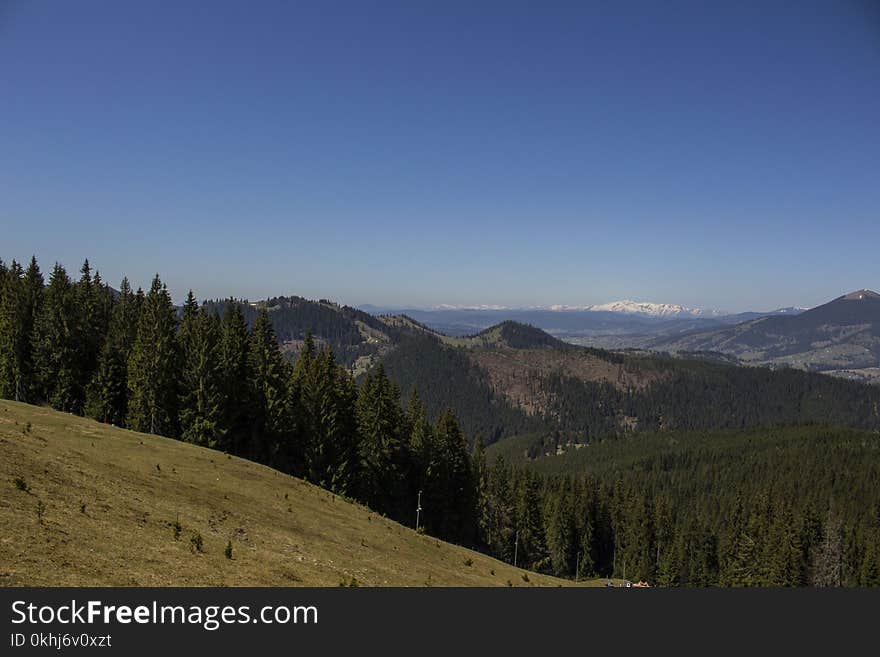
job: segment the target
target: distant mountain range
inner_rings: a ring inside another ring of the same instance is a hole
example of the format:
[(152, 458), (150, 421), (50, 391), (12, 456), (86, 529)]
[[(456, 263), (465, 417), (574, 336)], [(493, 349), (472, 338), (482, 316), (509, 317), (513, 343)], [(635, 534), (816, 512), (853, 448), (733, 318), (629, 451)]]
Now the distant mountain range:
[(766, 312), (725, 313), (719, 310), (689, 307), (677, 304), (645, 302), (623, 300), (603, 304), (584, 306), (555, 305), (542, 307), (520, 307), (486, 306), (472, 307), (438, 306), (427, 308), (400, 308), (365, 305), (359, 309), (374, 315), (404, 314), (442, 333), (457, 336), (471, 335), (504, 321), (514, 321), (535, 326), (557, 337), (577, 344), (606, 348), (641, 348), (657, 338), (676, 335), (695, 330), (721, 327), (771, 315), (795, 315), (804, 309), (790, 307)]
[(718, 363), (790, 367), (828, 373), (863, 382), (880, 383), (880, 295), (869, 290), (859, 290), (812, 309), (784, 308), (765, 313), (753, 312), (712, 316), (709, 310), (695, 317), (690, 309), (670, 304), (648, 304), (637, 302), (617, 302), (590, 310), (538, 308), (526, 309), (409, 309), (405, 312), (382, 312), (392, 310), (373, 306), (357, 309), (325, 301), (311, 301), (298, 297), (279, 297), (244, 306), (248, 320), (253, 321), (258, 306), (267, 306), (283, 350), (296, 354), (306, 333), (312, 332), (319, 341), (331, 345), (340, 360), (360, 373), (390, 353), (409, 335), (426, 335), (450, 344), (470, 344), (469, 340), (485, 341), (491, 327), (516, 325), (533, 327), (556, 341), (557, 347), (565, 343), (602, 349), (668, 353), (677, 357)]

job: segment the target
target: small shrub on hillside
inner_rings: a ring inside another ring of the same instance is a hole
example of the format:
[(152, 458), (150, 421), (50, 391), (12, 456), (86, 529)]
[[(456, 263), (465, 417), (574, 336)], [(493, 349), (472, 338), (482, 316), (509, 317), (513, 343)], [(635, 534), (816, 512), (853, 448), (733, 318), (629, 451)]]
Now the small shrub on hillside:
[(506, 583), (507, 586), (509, 587), (513, 587), (513, 584), (511, 580), (509, 578)]
[(21, 477), (16, 477), (14, 480), (14, 484), (17, 490), (25, 492), (29, 492), (29, 486), (25, 479)]
[(32, 429), (32, 425), (31, 422), (27, 422), (24, 429), (24, 433), (28, 434), (30, 433)]
[(192, 536), (190, 540), (191, 546), (191, 550), (196, 553), (203, 553), (203, 539), (200, 533), (197, 533)]
[(173, 535), (175, 540), (179, 540), (182, 530), (181, 524), (177, 518), (172, 525)]
[(228, 541), (227, 545), (224, 551), (224, 555), (226, 558), (231, 560), (233, 555), (233, 552), (231, 540), (229, 541)]
[(43, 524), (43, 517), (46, 511), (46, 507), (42, 500), (38, 500), (36, 508), (36, 513), (40, 524)]
[(471, 567), (473, 564), (473, 559), (470, 558), (466, 558), (464, 561), (464, 565), (468, 567)]
[(419, 535), (423, 535), (425, 534), (425, 530), (423, 526), (421, 526), (417, 528), (417, 532)]
[(81, 514), (85, 514), (86, 512), (86, 505), (85, 503), (81, 503), (80, 506), (80, 512)]
[(527, 573), (522, 573), (522, 575), (521, 576), (524, 582), (530, 582), (529, 577)]

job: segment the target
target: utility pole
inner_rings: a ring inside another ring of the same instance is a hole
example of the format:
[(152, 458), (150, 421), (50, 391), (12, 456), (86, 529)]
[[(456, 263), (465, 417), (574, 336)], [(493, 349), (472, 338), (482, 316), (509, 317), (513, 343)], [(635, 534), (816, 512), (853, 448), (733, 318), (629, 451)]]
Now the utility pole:
[(518, 531), (517, 529), (515, 536), (515, 547), (514, 562), (513, 564), (515, 568), (517, 567), (518, 547)]
[(419, 528), (420, 515), (421, 509), (422, 511), (420, 500), (422, 492), (423, 491), (419, 490), (418, 495), (417, 502), (417, 506), (416, 524), (415, 526), (417, 532)]

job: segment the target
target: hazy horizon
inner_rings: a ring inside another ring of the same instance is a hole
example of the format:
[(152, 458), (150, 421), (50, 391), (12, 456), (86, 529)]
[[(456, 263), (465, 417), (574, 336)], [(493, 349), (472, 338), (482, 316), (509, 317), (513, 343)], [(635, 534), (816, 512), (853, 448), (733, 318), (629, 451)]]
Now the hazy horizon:
[(281, 3), (254, 6), (227, 1), (156, 6), (89, 0), (75, 4), (11, 2), (0, 7), (0, 77), (13, 92), (0, 97), (0, 221), (4, 230), (0, 258), (26, 260), (35, 253), (45, 273), (57, 259), (74, 274), (86, 256), (113, 286), (125, 275), (144, 287), (158, 271), (178, 302), (191, 287), (199, 298), (290, 295), (380, 306), (581, 306), (630, 299), (738, 312), (820, 304), (858, 288), (880, 289), (877, 253), (880, 242), (880, 133), (877, 129), (880, 7), (864, 2), (755, 2), (717, 7), (691, 1), (544, 5), (445, 3), (441, 6)]

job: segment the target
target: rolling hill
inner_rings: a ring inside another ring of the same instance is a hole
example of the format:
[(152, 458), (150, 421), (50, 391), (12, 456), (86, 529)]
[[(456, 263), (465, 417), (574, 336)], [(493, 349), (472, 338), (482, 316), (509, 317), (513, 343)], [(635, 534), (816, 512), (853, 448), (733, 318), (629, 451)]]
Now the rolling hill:
[[(331, 586), (356, 584), (374, 586), (558, 586), (571, 582), (524, 571), (475, 552), (418, 533), (313, 485), (251, 462), (175, 440), (128, 431), (48, 409), (2, 400), (0, 411), (0, 586), (209, 586)], [(228, 541), (232, 547), (232, 559), (223, 555)], [(201, 552), (194, 547), (195, 536), (201, 536)], [(179, 536), (175, 539), (175, 523), (179, 523)]]
[(694, 332), (683, 335), (655, 340), (649, 346), (654, 349), (673, 352), (688, 351), (715, 351), (733, 355), (746, 363), (795, 367), (817, 371), (871, 368), (880, 367), (880, 294), (867, 290), (859, 290), (839, 297), (828, 303), (793, 316), (784, 315), (761, 318), (720, 329)]
[(528, 433), (555, 444), (584, 443), (637, 431), (704, 430), (825, 422), (868, 429), (880, 429), (880, 390), (855, 383), (791, 369), (775, 371), (768, 368), (744, 367), (724, 363), (722, 358), (675, 358), (659, 355), (618, 353), (566, 344), (533, 327), (506, 322), (468, 338), (452, 338), (425, 333), (404, 339), (380, 358), (389, 376), (398, 383), (405, 397), (415, 388), (432, 414), (446, 407), (455, 407), (467, 434), (487, 444)]

